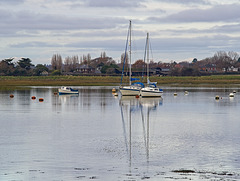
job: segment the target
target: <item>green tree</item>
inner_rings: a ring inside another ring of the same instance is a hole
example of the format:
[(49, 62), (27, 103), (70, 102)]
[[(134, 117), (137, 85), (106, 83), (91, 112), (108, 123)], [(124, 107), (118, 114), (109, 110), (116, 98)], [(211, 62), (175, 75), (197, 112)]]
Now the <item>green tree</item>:
[(0, 62), (0, 75), (13, 75), (14, 69), (15, 69), (14, 64), (13, 62), (12, 64), (12, 60), (15, 58), (8, 58), (10, 59), (5, 59)]
[(42, 72), (47, 71), (48, 72), (49, 71), (47, 67), (41, 64), (39, 64), (35, 67), (34, 72), (34, 74), (38, 76), (41, 75)]
[(61, 75), (61, 71), (59, 70), (55, 70), (50, 74), (53, 75)]
[(192, 62), (192, 63), (196, 63), (197, 62), (197, 58), (194, 58)]
[(104, 65), (101, 70), (101, 73), (103, 73), (106, 74), (104, 73), (112, 74), (116, 72), (116, 69), (120, 68), (115, 64), (111, 64), (109, 65)]
[(22, 68), (27, 70), (27, 71), (31, 69), (31, 66), (33, 66), (32, 62), (31, 64), (31, 59), (27, 58), (20, 58), (22, 59), (18, 60), (17, 64)]

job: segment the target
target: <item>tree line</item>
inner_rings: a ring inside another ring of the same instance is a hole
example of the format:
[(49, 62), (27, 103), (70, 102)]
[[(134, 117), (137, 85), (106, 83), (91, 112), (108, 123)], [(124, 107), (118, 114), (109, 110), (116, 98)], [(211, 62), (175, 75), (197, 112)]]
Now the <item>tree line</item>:
[[(108, 57), (104, 51), (98, 58), (92, 59), (90, 54), (80, 56), (76, 55), (72, 56), (67, 56), (64, 60), (60, 54), (54, 54), (51, 59), (51, 64), (49, 65), (38, 64), (34, 66), (30, 58), (21, 58), (14, 62), (14, 58), (10, 58), (4, 59), (0, 62), (0, 75), (2, 76), (7, 75), (12, 76), (23, 76), (34, 75), (38, 76), (43, 74), (44, 71), (53, 75), (70, 74), (68, 73), (77, 74), (81, 74), (81, 67), (94, 69), (96, 74), (97, 70), (101, 74), (107, 74), (111, 75), (116, 74), (121, 74), (124, 65), (124, 72), (128, 72), (129, 66), (128, 54), (122, 54), (120, 63), (118, 63), (110, 57)], [(219, 51), (212, 56), (199, 61), (195, 58), (190, 62), (182, 62), (176, 63), (174, 60), (168, 63), (150, 61), (149, 65), (150, 69), (169, 69), (168, 75), (175, 76), (196, 76), (208, 74), (206, 66), (214, 66), (216, 72), (225, 73), (229, 72), (231, 67), (240, 68), (240, 57), (238, 53), (230, 51), (231, 52)], [(132, 65), (132, 72), (142, 72), (146, 70), (146, 62), (142, 59), (140, 59), (135, 61)]]
[(39, 64), (35, 66), (30, 62), (32, 62), (30, 58), (20, 58), (17, 62), (13, 62), (14, 58), (6, 58), (8, 59), (3, 59), (0, 63), (0, 75), (3, 76), (7, 75), (10, 76), (21, 76), (34, 75), (38, 76), (41, 75), (42, 72), (47, 71), (48, 71), (48, 68), (45, 66), (41, 64)]

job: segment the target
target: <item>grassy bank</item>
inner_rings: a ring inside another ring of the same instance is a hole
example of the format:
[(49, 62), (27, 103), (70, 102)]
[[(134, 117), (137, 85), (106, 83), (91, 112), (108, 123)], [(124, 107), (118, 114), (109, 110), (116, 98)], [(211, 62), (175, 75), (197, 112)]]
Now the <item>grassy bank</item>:
[[(121, 78), (120, 76), (48, 76), (44, 77), (34, 76), (29, 77), (19, 76), (0, 76), (0, 86), (61, 86), (63, 85), (70, 86), (114, 86), (119, 85)], [(234, 85), (240, 87), (240, 75), (216, 75), (218, 76), (213, 76), (191, 77), (151, 77), (151, 82), (158, 82), (158, 86), (159, 85), (190, 86), (204, 86), (202, 85), (209, 86), (229, 86)], [(127, 83), (127, 77), (122, 81)], [(146, 78), (144, 78), (144, 82), (146, 82)]]

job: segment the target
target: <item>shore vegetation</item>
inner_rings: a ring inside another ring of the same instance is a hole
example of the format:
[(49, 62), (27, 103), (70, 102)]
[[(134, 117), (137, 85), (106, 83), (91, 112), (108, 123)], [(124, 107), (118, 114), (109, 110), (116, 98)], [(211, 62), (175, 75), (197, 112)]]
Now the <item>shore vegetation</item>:
[[(121, 76), (0, 76), (0, 87), (7, 86), (117, 86), (120, 84)], [(155, 77), (151, 77), (151, 81), (158, 82), (159, 87), (160, 86), (205, 86), (210, 87), (233, 86), (240, 87), (240, 75), (213, 75), (209, 76), (175, 76)], [(123, 82), (127, 84), (128, 80), (128, 77), (124, 77)], [(143, 82), (146, 82), (146, 78), (145, 76)]]

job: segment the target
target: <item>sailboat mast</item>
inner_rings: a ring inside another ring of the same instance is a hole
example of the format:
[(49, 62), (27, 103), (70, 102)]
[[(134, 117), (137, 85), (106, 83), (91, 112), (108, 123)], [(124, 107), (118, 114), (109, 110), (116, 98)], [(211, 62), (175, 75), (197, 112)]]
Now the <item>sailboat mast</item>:
[(131, 86), (131, 73), (132, 75), (131, 68), (131, 30), (132, 32), (131, 28), (132, 29), (131, 25), (131, 21), (130, 19), (129, 32), (130, 30), (129, 35), (129, 78), (130, 82), (129, 80)]
[(149, 33), (147, 33), (147, 84), (149, 84)]

